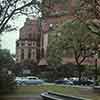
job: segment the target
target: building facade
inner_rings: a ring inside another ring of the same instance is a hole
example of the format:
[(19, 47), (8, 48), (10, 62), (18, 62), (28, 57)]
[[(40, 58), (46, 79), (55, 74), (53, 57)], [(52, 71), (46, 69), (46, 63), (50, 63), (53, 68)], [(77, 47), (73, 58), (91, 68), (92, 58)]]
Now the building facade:
[(36, 56), (37, 53), (37, 49), (36, 51), (37, 47), (37, 37), (38, 33), (37, 35), (38, 31), (37, 27), (38, 25), (37, 24), (37, 20), (31, 20), (28, 18), (27, 18), (25, 23), (24, 24), (24, 25), (20, 30), (19, 40), (16, 41), (16, 62), (18, 63), (22, 63), (27, 60), (30, 60), (34, 62), (37, 62), (37, 54)]
[[(48, 6), (46, 9), (44, 6), (42, 14), (43, 19), (40, 22), (39, 19), (34, 19), (30, 20), (32, 19), (27, 18), (25, 23), (24, 24), (24, 25), (20, 30), (19, 40), (16, 41), (16, 63), (23, 63), (28, 60), (32, 62), (40, 65), (44, 62), (45, 64), (46, 60), (46, 57), (48, 41), (48, 34), (46, 34), (50, 31), (54, 30), (58, 25), (59, 24), (63, 23), (65, 20), (69, 20), (75, 18), (74, 16), (75, 14), (75, 9), (77, 5), (79, 0), (67, 0), (65, 4), (62, 3), (64, 2), (54, 2), (56, 3), (49, 2), (52, 0), (43, 0), (43, 5), (48, 5)], [(54, 0), (56, 1), (58, 0)]]

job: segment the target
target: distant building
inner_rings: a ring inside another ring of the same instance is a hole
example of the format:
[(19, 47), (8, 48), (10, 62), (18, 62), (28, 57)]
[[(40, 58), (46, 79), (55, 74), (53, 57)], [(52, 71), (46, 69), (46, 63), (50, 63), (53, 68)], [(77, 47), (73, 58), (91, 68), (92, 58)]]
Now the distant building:
[(37, 54), (36, 56), (37, 53), (37, 49), (36, 51), (37, 47), (37, 37), (38, 33), (37, 35), (38, 32), (37, 25), (38, 27), (37, 22), (36, 20), (31, 20), (28, 18), (27, 18), (25, 23), (24, 24), (24, 25), (20, 30), (19, 40), (16, 41), (16, 62), (18, 63), (22, 63), (26, 60), (30, 60), (36, 62), (37, 62)]
[[(66, 0), (68, 1), (64, 0), (66, 1), (65, 4), (61, 3), (62, 2), (56, 3), (52, 3), (48, 5), (46, 14), (43, 10), (42, 14), (44, 19), (41, 22), (41, 28), (40, 26), (39, 19), (32, 19), (32, 20), (28, 18), (27, 18), (25, 23), (24, 24), (24, 25), (20, 30), (19, 40), (16, 41), (16, 63), (23, 63), (28, 60), (30, 60), (32, 62), (37, 64), (38, 65), (45, 65), (46, 61), (46, 54), (48, 42), (48, 36), (47, 32), (53, 30), (56, 26), (57, 28), (57, 25), (62, 23), (66, 20), (69, 20), (75, 18), (74, 16), (75, 14), (75, 9), (77, 5), (79, 0)], [(50, 0), (43, 0), (43, 4), (48, 4), (49, 1), (50, 3)]]

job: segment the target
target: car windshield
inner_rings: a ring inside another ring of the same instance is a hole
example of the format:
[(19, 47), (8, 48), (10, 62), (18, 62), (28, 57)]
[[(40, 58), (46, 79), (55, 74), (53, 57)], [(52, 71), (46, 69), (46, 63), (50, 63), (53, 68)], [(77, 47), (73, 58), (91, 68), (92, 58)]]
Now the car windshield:
[(30, 79), (35, 79), (33, 80), (38, 79), (40, 78), (33, 76), (32, 76), (28, 76), (25, 78)]

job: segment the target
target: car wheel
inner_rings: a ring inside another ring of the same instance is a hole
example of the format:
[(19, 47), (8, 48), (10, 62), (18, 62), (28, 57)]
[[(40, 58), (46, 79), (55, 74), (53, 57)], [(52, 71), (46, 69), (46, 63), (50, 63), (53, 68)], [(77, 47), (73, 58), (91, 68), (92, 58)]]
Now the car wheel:
[(23, 82), (20, 84), (23, 86), (27, 85)]

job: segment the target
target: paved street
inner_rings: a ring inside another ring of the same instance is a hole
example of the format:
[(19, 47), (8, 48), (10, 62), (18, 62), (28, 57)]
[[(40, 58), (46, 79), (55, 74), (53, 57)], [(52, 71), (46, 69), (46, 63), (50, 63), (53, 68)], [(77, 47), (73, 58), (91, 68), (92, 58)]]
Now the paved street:
[[(25, 95), (25, 96), (7, 96), (7, 97), (5, 97), (5, 99), (2, 99), (2, 100), (42, 100), (42, 98), (39, 95), (34, 95), (33, 97), (32, 95)], [(1, 100), (1, 99), (0, 100)]]

